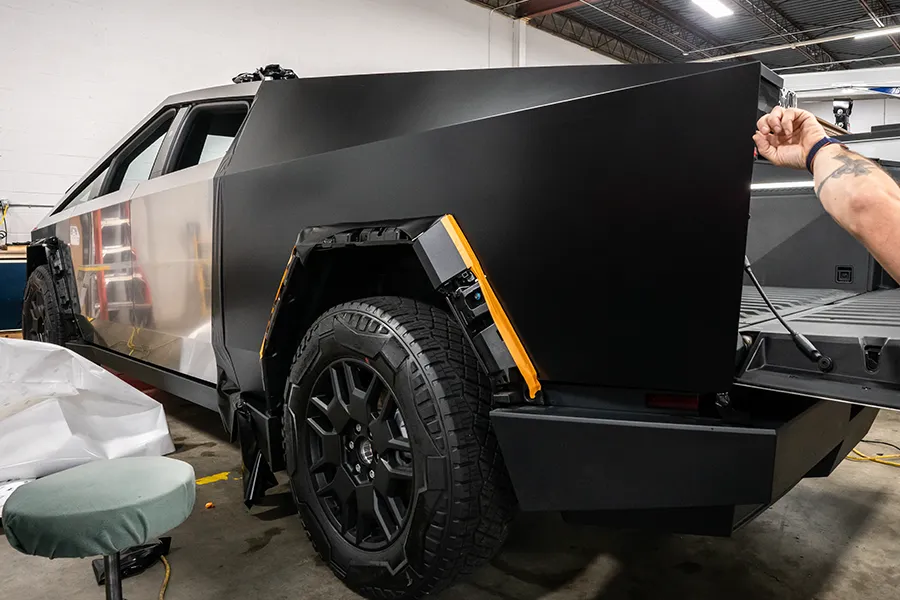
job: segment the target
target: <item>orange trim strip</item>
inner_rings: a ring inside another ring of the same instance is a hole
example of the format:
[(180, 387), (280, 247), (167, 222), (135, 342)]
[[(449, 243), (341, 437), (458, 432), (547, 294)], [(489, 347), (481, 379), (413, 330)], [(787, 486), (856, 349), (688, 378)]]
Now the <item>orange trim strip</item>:
[(490, 313), (497, 327), (498, 331), (528, 387), (529, 397), (533, 399), (541, 388), (537, 377), (536, 370), (492, 288), (475, 254), (455, 219), (452, 215), (446, 215), (440, 220), (467, 266), (472, 271), (479, 283)]
[(272, 319), (274, 312), (282, 293), (284, 284), (288, 273), (295, 256), (294, 252), (295, 248), (292, 248), (292, 250), (286, 265), (273, 302), (270, 312), (270, 316), (267, 322), (266, 328), (259, 352), (260, 359), (263, 359), (265, 348), (271, 333)]

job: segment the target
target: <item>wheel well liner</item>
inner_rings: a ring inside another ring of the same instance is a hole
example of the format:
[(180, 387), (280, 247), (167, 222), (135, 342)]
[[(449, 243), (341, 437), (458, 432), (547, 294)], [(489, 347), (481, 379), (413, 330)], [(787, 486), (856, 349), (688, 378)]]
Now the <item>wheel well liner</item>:
[[(469, 336), (486, 372), (495, 375), (495, 388), (523, 379), (530, 398), (534, 399), (540, 388), (533, 365), (494, 293), (455, 219), (450, 215), (384, 222), (340, 224), (309, 227), (300, 232), (290, 255), (277, 291), (260, 349), (260, 359), (267, 409), (272, 412), (280, 408), (292, 358), (302, 336), (318, 316), (330, 307), (347, 301), (380, 295), (398, 295), (448, 308)], [(508, 398), (521, 396), (514, 391)]]
[(413, 240), (437, 221), (438, 216), (403, 220), (311, 226), (300, 231), (290, 255), (277, 291), (260, 350), (261, 369), (268, 411), (275, 411), (280, 407), (293, 356), (303, 334), (321, 313), (336, 304), (373, 295), (402, 295), (432, 303), (440, 303), (441, 297), (430, 284), (428, 276), (413, 248)]

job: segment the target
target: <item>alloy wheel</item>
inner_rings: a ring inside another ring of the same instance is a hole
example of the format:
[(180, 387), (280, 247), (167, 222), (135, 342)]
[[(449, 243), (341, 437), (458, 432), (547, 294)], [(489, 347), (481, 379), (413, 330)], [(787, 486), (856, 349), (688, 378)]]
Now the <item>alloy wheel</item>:
[(45, 319), (45, 307), (42, 294), (38, 293), (32, 293), (27, 303), (27, 309), (25, 313), (25, 321), (23, 324), (23, 329), (26, 339), (44, 342), (46, 328)]
[(408, 519), (413, 493), (413, 460), (406, 424), (395, 396), (385, 381), (369, 363), (354, 359), (342, 359), (332, 363), (320, 374), (313, 387), (308, 406), (306, 425), (309, 429), (307, 455), (310, 474), (316, 494), (330, 522), (349, 542), (362, 549), (377, 550), (389, 545), (401, 532)]

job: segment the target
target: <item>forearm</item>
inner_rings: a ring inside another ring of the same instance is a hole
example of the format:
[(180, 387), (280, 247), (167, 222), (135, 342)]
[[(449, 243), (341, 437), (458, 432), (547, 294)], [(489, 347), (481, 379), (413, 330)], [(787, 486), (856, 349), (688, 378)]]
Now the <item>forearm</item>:
[(828, 213), (844, 228), (866, 246), (875, 258), (896, 280), (900, 281), (900, 188), (891, 177), (873, 162), (859, 155), (835, 145), (822, 149), (816, 156), (813, 166), (816, 193)]

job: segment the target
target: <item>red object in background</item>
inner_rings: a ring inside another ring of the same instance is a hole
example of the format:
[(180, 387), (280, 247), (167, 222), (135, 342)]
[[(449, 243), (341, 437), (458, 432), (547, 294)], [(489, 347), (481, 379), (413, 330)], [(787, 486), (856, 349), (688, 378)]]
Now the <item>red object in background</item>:
[(124, 374), (107, 369), (107, 370), (115, 375), (128, 384), (142, 392), (150, 395), (158, 390), (155, 387), (137, 379), (128, 376)]
[(648, 394), (646, 397), (647, 406), (655, 408), (697, 411), (699, 408), (699, 396), (693, 395), (657, 394)]

